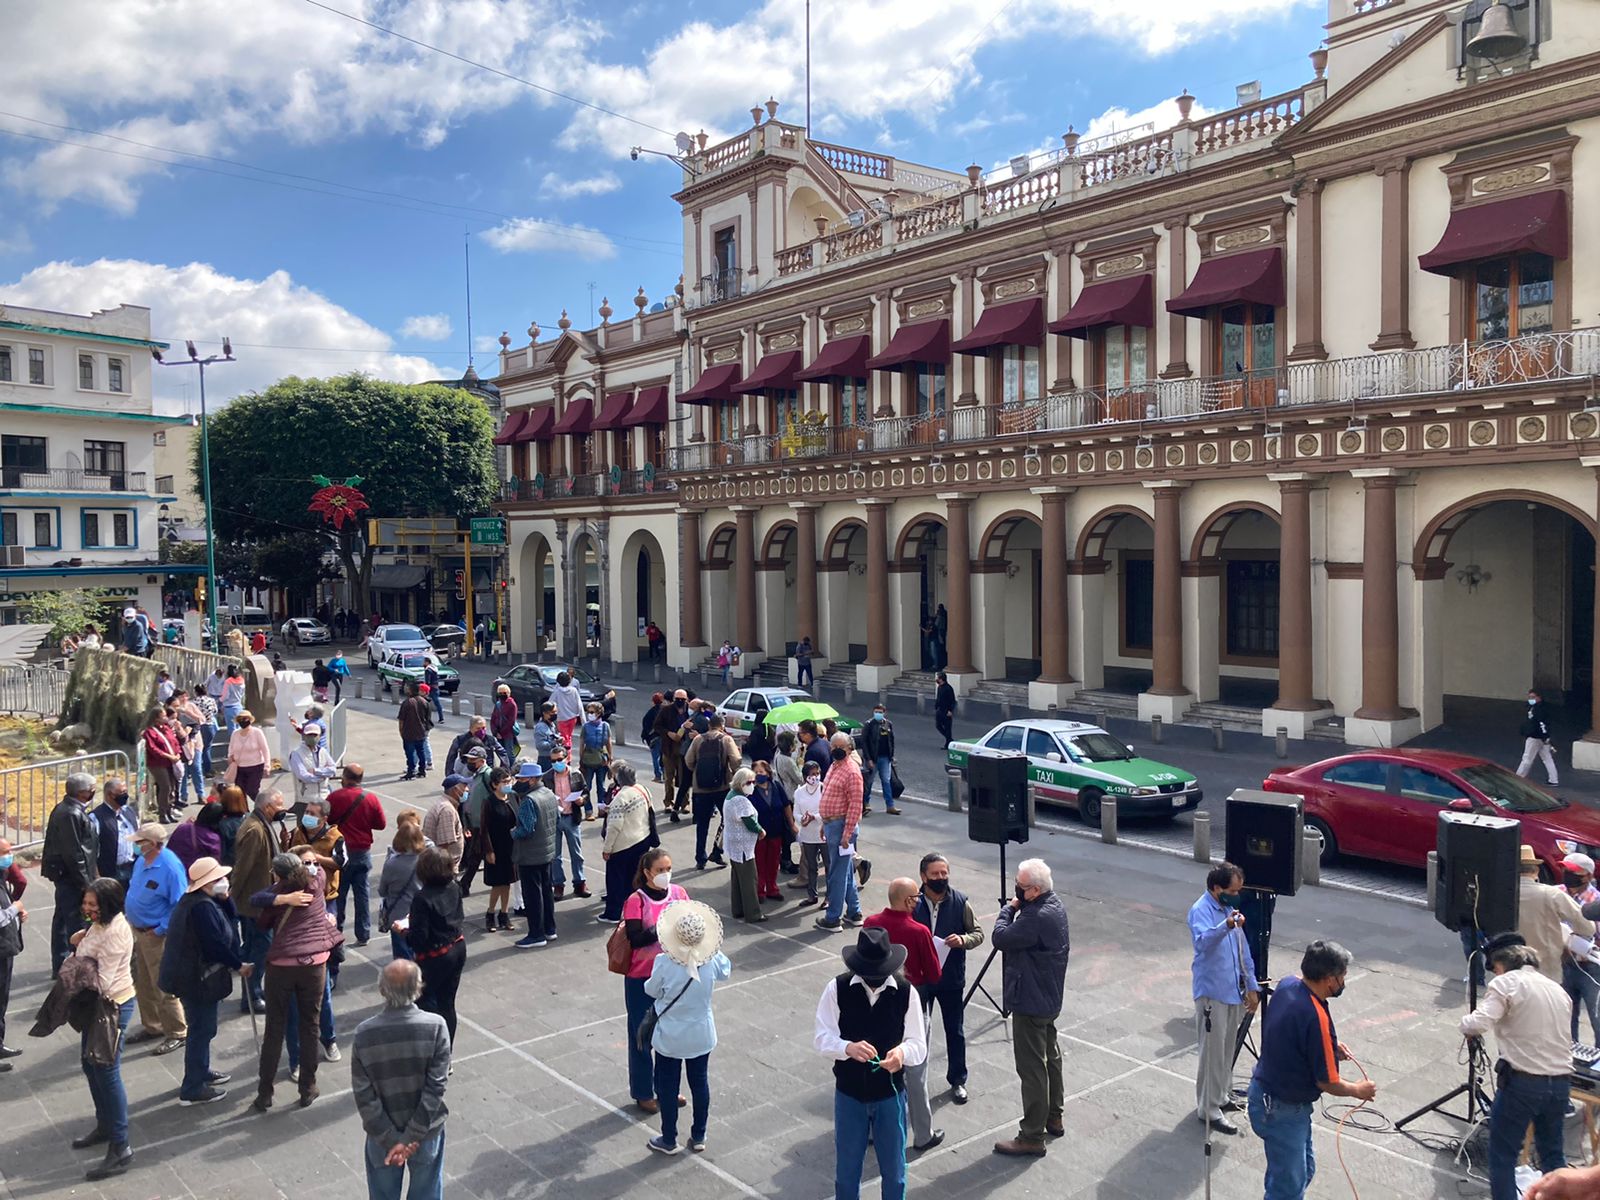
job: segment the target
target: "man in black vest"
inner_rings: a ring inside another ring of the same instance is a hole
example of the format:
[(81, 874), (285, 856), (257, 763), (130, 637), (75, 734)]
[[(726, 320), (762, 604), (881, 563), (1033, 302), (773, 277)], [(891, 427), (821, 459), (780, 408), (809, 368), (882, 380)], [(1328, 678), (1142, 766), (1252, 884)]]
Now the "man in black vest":
[(949, 885), (949, 865), (944, 856), (936, 852), (925, 855), (920, 862), (921, 892), (912, 916), (931, 931), (936, 949), (943, 956), (940, 980), (928, 989), (929, 1008), (935, 1001), (940, 1008), (947, 1050), (947, 1077), (955, 1104), (966, 1104), (968, 1097), (966, 1087), (967, 1073), (964, 1023), (965, 962), (968, 952), (982, 945), (985, 939), (967, 896)]
[(921, 1005), (912, 1002), (912, 990), (899, 972), (906, 958), (906, 948), (893, 944), (884, 929), (863, 928), (855, 946), (840, 951), (847, 970), (826, 985), (817, 1006), (814, 1029), (814, 1049), (834, 1059), (835, 1102), (836, 1200), (858, 1200), (868, 1138), (874, 1141), (879, 1169), (882, 1200), (905, 1200), (906, 1186), (904, 1068), (926, 1061), (926, 1041)]

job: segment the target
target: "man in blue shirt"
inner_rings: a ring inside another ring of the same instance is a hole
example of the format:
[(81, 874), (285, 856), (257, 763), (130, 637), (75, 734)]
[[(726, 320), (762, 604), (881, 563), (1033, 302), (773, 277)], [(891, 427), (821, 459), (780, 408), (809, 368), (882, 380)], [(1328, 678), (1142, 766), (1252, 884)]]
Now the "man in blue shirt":
[(160, 990), (158, 983), (169, 920), (189, 886), (187, 871), (176, 855), (166, 847), (166, 831), (163, 825), (152, 823), (141, 826), (133, 838), (140, 857), (135, 861), (123, 912), (135, 938), (131, 966), (142, 1030), (126, 1039), (128, 1045), (160, 1039), (154, 1053), (162, 1056), (183, 1046), (188, 1033), (184, 1010), (177, 998)]
[(1237, 907), (1244, 879), (1241, 869), (1225, 861), (1211, 870), (1206, 879), (1207, 892), (1191, 906), (1187, 918), (1193, 946), (1192, 983), (1199, 1054), (1196, 1087), (1198, 1119), (1225, 1134), (1236, 1135), (1240, 1128), (1225, 1115), (1243, 1107), (1231, 1097), (1231, 1079), (1235, 1044), (1244, 1012), (1255, 1012), (1259, 991), (1253, 957), (1244, 935), (1244, 917)]
[(1317, 940), (1308, 945), (1302, 960), (1300, 977), (1288, 976), (1280, 981), (1264, 1016), (1260, 1054), (1250, 1086), (1247, 1109), (1252, 1128), (1264, 1142), (1267, 1160), (1264, 1200), (1301, 1200), (1315, 1172), (1311, 1122), (1315, 1103), (1321, 1093), (1369, 1101), (1376, 1097), (1376, 1085), (1368, 1080), (1348, 1084), (1340, 1079), (1337, 1063), (1350, 1055), (1338, 1040), (1326, 1001), (1342, 994), (1352, 955), (1336, 942)]

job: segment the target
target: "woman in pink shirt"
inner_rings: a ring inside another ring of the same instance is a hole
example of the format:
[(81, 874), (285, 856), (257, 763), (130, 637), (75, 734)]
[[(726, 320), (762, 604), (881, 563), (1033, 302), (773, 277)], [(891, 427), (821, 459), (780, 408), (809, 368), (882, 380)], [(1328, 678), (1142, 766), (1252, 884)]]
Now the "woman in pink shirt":
[[(625, 979), (625, 990), (630, 1094), (639, 1109), (647, 1113), (659, 1112), (659, 1099), (654, 1094), (654, 1063), (650, 1047), (640, 1050), (637, 1043), (638, 1028), (652, 1002), (643, 985), (651, 974), (654, 962), (661, 949), (656, 927), (661, 911), (672, 901), (689, 899), (685, 888), (671, 882), (671, 857), (665, 848), (657, 847), (647, 851), (642, 858), (634, 882), (634, 892), (623, 905), (623, 923), (633, 954)], [(681, 1097), (667, 1101), (682, 1103)]]
[(236, 718), (237, 730), (228, 742), (228, 763), (225, 776), (227, 783), (238, 785), (252, 801), (256, 799), (264, 774), (271, 761), (271, 751), (265, 733), (255, 726), (253, 714), (241, 711)]

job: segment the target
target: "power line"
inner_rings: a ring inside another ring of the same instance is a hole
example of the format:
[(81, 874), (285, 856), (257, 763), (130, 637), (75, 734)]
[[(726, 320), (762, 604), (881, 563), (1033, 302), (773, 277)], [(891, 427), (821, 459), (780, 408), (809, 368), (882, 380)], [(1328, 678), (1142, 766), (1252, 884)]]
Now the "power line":
[(439, 54), (476, 69), (484, 71), (568, 102), (670, 137), (676, 136), (673, 132), (641, 120), (513, 74), (502, 69), (479, 62), (380, 25), (364, 18), (332, 7), (318, 0), (305, 0), (308, 4), (332, 14), (416, 46)]

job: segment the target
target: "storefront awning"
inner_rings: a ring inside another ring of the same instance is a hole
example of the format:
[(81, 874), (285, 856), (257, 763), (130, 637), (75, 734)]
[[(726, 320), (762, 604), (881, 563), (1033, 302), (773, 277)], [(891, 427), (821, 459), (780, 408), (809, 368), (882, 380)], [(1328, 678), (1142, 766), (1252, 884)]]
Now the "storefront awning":
[(796, 380), (802, 382), (826, 381), (838, 378), (867, 379), (869, 371), (866, 364), (871, 352), (871, 340), (869, 335), (859, 335), (832, 340), (823, 346), (813, 363), (795, 373)]
[(520, 410), (507, 414), (500, 430), (492, 441), (496, 445), (507, 445), (514, 444), (519, 440), (518, 436), (526, 426), (530, 415), (530, 410)]
[(596, 431), (619, 428), (618, 423), (632, 405), (634, 393), (630, 390), (607, 394), (601, 406), (600, 412), (592, 427)]
[(732, 388), (735, 393), (743, 395), (761, 394), (773, 390), (791, 390), (799, 387), (795, 376), (802, 363), (803, 353), (797, 350), (765, 355), (758, 363), (751, 376)]
[(680, 394), (678, 398), (680, 404), (711, 404), (737, 401), (738, 396), (732, 389), (741, 379), (742, 369), (739, 363), (729, 363), (707, 368), (694, 386)]
[(569, 401), (566, 409), (555, 425), (553, 432), (559, 434), (584, 435), (591, 431), (593, 412), (588, 397), (577, 400)]
[(1212, 307), (1240, 303), (1253, 303), (1279, 307), (1286, 303), (1284, 272), (1281, 248), (1273, 248), (1211, 258), (1202, 262), (1192, 282), (1182, 294), (1167, 301), (1165, 306), (1169, 312), (1187, 316), (1204, 316)]
[(427, 567), (408, 564), (374, 564), (371, 569), (370, 587), (374, 589), (391, 590), (408, 590), (422, 585), (427, 580)]
[(520, 432), (517, 439), (519, 443), (532, 442), (544, 442), (552, 440), (555, 434), (555, 412), (552, 406), (546, 405), (529, 410), (527, 423)]
[(668, 411), (669, 387), (661, 386), (641, 388), (629, 409), (613, 428), (622, 429), (643, 425), (664, 424), (669, 420)]
[(949, 321), (942, 318), (904, 326), (895, 333), (883, 352), (868, 359), (865, 365), (872, 370), (894, 369), (913, 363), (947, 363), (950, 355)]
[(1552, 190), (1454, 210), (1438, 245), (1417, 260), (1422, 270), (1449, 276), (1460, 264), (1522, 252), (1540, 253), (1561, 260), (1569, 255), (1569, 227), (1566, 193)]
[(1090, 284), (1084, 287), (1069, 312), (1048, 326), (1049, 332), (1085, 339), (1094, 329), (1110, 326), (1154, 327), (1154, 292), (1152, 275), (1140, 274)]
[(1037, 346), (1042, 341), (1044, 332), (1042, 297), (1035, 296), (1025, 300), (985, 308), (971, 332), (952, 343), (951, 349), (957, 353), (980, 354), (1008, 345)]

